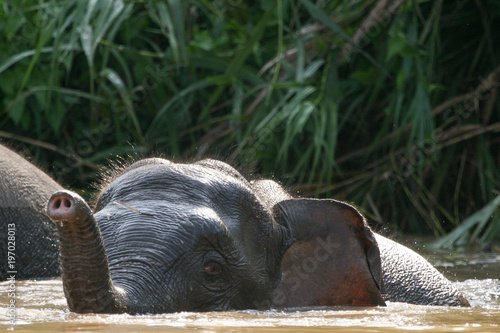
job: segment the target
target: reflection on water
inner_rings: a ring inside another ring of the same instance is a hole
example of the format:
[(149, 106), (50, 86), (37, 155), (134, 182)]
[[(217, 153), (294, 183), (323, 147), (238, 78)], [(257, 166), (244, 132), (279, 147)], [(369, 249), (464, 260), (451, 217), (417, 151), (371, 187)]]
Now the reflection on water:
[(16, 325), (10, 325), (7, 311), (3, 305), (9, 302), (8, 292), (9, 282), (0, 283), (2, 309), (0, 315), (0, 327), (23, 332), (71, 331), (98, 332), (110, 331), (131, 332), (143, 331), (150, 332), (166, 330), (171, 332), (193, 330), (200, 332), (320, 332), (335, 328), (335, 332), (397, 332), (403, 330), (423, 330), (433, 332), (465, 331), (470, 332), (500, 332), (500, 257), (492, 257), (485, 261), (484, 256), (475, 264), (468, 259), (447, 258), (431, 259), (443, 271), (448, 271), (447, 275), (463, 281), (455, 283), (471, 301), (472, 308), (458, 308), (427, 306), (418, 306), (401, 303), (389, 303), (387, 307), (354, 308), (344, 307), (277, 310), (206, 313), (185, 313), (133, 316), (125, 314), (115, 315), (75, 314), (68, 311), (62, 289), (61, 280), (21, 281), (16, 282)]
[(431, 255), (427, 256), (431, 263), (452, 280), (461, 280), (481, 278), (483, 279), (490, 278), (500, 278), (500, 254), (487, 253), (475, 254), (466, 253), (449, 256), (438, 255), (436, 256)]

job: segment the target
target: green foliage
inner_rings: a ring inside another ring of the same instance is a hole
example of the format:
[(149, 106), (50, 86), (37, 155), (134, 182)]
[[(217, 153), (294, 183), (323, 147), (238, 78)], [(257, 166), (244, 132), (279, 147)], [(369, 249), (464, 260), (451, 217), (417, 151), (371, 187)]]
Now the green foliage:
[[(477, 239), (482, 232), (481, 241), (491, 241), (498, 237), (498, 222), (499, 218), (498, 214), (500, 205), (500, 195), (493, 200), (480, 210), (476, 212), (469, 217), (458, 227), (447, 235), (432, 243), (432, 247), (443, 248), (448, 248), (454, 245), (465, 245), (470, 238)], [(487, 224), (495, 213), (496, 211), (495, 223), (492, 223), (489, 228), (484, 231)]]
[[(355, 202), (370, 219), (401, 231), (444, 235), (468, 216), (491, 206), (499, 192), (500, 176), (499, 138), (500, 124), (498, 90), (500, 75), (499, 42), (500, 7), (496, 1), (336, 1), (284, 0), (251, 2), (235, 1), (123, 0), (93, 1), (37, 0), (1, 1), (0, 5), (0, 136), (27, 144), (38, 161), (49, 166), (65, 185), (84, 189), (96, 176), (98, 167), (118, 156), (160, 154), (179, 159), (218, 155), (243, 164), (252, 163), (260, 174), (272, 175), (303, 195), (327, 196)], [(482, 226), (467, 235), (484, 240), (498, 240), (499, 220), (490, 221), (484, 215), (470, 226)]]

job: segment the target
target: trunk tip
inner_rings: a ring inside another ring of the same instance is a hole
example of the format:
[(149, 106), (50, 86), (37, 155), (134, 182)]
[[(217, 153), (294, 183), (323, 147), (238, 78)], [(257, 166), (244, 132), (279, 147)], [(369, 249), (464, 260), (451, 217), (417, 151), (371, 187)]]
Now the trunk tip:
[(82, 207), (85, 213), (90, 213), (90, 209), (84, 200), (79, 195), (75, 193), (70, 191), (62, 190), (54, 193), (49, 200), (47, 206), (46, 210), (47, 214), (53, 221), (70, 220), (80, 217), (82, 214)]

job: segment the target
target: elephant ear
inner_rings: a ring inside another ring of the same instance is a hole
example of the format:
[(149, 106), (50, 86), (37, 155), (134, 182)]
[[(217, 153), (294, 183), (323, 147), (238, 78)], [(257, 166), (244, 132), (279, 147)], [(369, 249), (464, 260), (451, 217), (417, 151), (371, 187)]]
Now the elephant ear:
[(274, 306), (281, 307), (310, 306), (355, 305), (365, 306), (385, 305), (382, 295), (383, 290), (380, 252), (373, 233), (360, 213), (353, 207), (341, 201), (312, 199), (289, 199), (278, 203), (272, 208), (276, 221), (288, 230), (288, 234), (293, 238), (293, 243), (285, 253), (282, 260), (282, 279), (273, 295)]

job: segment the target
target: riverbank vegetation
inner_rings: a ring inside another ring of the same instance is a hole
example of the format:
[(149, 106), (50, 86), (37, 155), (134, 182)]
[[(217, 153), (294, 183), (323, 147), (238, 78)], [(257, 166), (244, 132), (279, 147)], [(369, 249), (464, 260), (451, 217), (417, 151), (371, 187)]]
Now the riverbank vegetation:
[(12, 145), (24, 149), (62, 183), (72, 188), (85, 188), (97, 178), (99, 167), (121, 157), (159, 153), (178, 160), (215, 156), (229, 160), (266, 177), (272, 176), (303, 196), (333, 197), (355, 203), (378, 229), (442, 236), (459, 227), (438, 245), (442, 246), (500, 239), (500, 119), (498, 90), (500, 78), (500, 4), (496, 1), (481, 0), (433, 1), (341, 1), (284, 0), (251, 2), (227, 0), (213, 1), (150, 0), (67, 1), (0, 1), (0, 137)]

